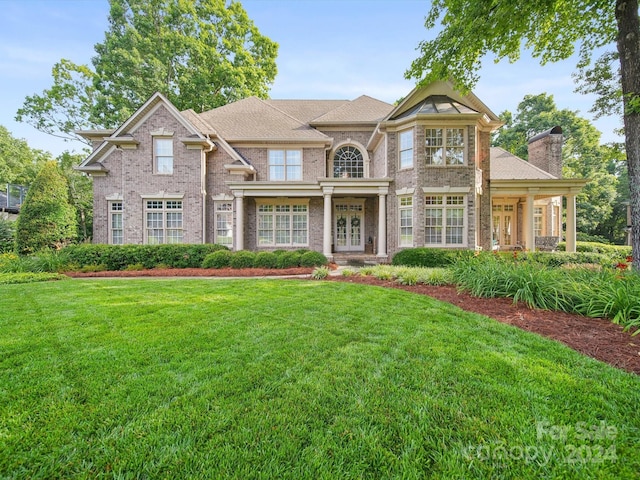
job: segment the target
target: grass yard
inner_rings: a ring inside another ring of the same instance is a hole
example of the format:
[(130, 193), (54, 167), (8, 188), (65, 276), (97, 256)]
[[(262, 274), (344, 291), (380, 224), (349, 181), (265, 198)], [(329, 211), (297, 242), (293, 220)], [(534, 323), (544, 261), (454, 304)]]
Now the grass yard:
[(586, 357), (558, 344), (437, 301), (398, 290), (336, 282), (257, 280), (152, 280), (84, 280), (0, 286), (0, 478), (444, 478), (638, 478), (640, 467), (640, 378)]

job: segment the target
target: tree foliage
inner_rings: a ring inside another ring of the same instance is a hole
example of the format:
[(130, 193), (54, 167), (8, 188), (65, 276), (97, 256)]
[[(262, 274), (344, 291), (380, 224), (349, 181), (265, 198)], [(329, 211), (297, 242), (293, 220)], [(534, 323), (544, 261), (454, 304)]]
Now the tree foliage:
[(69, 200), (76, 213), (77, 233), (77, 241), (82, 242), (90, 239), (93, 227), (93, 185), (92, 178), (83, 173), (76, 171), (73, 167), (81, 163), (84, 158), (83, 154), (73, 154), (65, 152), (56, 158), (61, 172), (67, 182), (69, 190)]
[(180, 109), (193, 109), (200, 112), (252, 95), (265, 98), (277, 72), (275, 61), (278, 45), (260, 33), (239, 2), (220, 0), (110, 0), (109, 28), (103, 42), (95, 45), (96, 56), (92, 60), (92, 66), (78, 65), (64, 59), (55, 65), (53, 71), (54, 85), (41, 94), (27, 97), (16, 118), (29, 123), (44, 132), (67, 138), (77, 138), (72, 131), (84, 128), (112, 128), (119, 125), (156, 91), (163, 93)]
[(53, 86), (49, 89), (45, 89), (42, 94), (38, 95), (27, 96), (21, 108), (17, 111), (16, 121), (29, 123), (38, 130), (51, 135), (68, 140), (80, 140), (86, 142), (83, 138), (75, 134), (74, 131), (90, 128), (96, 126), (93, 116), (93, 111), (96, 101), (96, 93), (93, 84), (96, 74), (86, 65), (77, 65), (68, 59), (62, 59), (52, 67)]
[(69, 202), (69, 192), (66, 180), (55, 161), (50, 161), (45, 163), (29, 190), (17, 221), (16, 234), (16, 249), (18, 253), (25, 254), (34, 253), (45, 248), (59, 248), (73, 241), (77, 235), (75, 211)]
[(567, 59), (579, 48), (581, 66), (590, 65), (594, 53), (615, 43), (619, 65), (620, 90), (622, 94), (625, 136), (632, 219), (634, 265), (640, 269), (640, 20), (638, 16), (638, 0), (529, 0), (525, 2), (502, 2), (479, 0), (433, 0), (425, 24), (428, 29), (440, 22), (443, 28), (434, 40), (425, 40), (419, 44), (420, 55), (406, 72), (406, 76), (424, 82), (449, 78), (459, 87), (470, 89), (477, 81), (482, 58), (493, 52), (496, 61), (503, 59), (514, 61), (519, 58), (522, 48), (529, 49), (534, 57), (539, 58), (542, 64)]
[(30, 148), (26, 141), (14, 137), (4, 126), (0, 126), (0, 185), (11, 183), (22, 185), (30, 185), (35, 178), (39, 170), (46, 161), (52, 159), (48, 153), (38, 150)]
[(502, 113), (501, 117), (508, 119), (504, 126), (499, 130), (493, 140), (493, 145), (502, 147), (523, 159), (528, 159), (528, 139), (534, 135), (558, 125), (562, 127), (564, 139), (563, 150), (563, 177), (568, 178), (586, 178), (590, 180), (576, 199), (578, 212), (577, 219), (578, 231), (593, 235), (601, 223), (610, 218), (618, 195), (616, 189), (618, 181), (610, 162), (615, 162), (610, 149), (600, 145), (601, 133), (586, 119), (580, 117), (576, 112), (566, 109), (558, 110), (552, 95), (540, 94), (538, 95), (526, 95), (514, 115), (509, 112)]

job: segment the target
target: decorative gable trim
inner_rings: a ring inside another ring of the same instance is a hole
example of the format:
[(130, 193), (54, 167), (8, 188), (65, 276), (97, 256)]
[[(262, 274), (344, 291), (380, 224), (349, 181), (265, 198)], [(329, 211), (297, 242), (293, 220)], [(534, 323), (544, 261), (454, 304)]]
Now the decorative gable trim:
[(136, 150), (139, 144), (139, 142), (131, 135), (125, 135), (118, 137), (108, 137), (103, 139), (109, 144), (113, 145), (117, 148)]

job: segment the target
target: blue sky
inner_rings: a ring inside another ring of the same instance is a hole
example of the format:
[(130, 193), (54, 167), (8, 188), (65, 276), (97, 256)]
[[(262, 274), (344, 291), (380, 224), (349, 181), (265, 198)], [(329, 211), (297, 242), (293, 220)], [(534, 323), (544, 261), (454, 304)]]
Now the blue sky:
[[(261, 32), (279, 44), (278, 75), (271, 90), (272, 98), (352, 99), (364, 94), (392, 103), (412, 90), (415, 82), (404, 79), (404, 73), (416, 56), (418, 42), (436, 35), (424, 29), (424, 18), (429, 8), (429, 0), (243, 0), (242, 4)], [(65, 150), (80, 151), (84, 145), (61, 141), (14, 120), (15, 114), (27, 95), (38, 94), (51, 86), (51, 66), (63, 57), (80, 64), (90, 63), (94, 44), (101, 42), (108, 27), (108, 0), (0, 0), (0, 123), (16, 137), (25, 139), (31, 147), (49, 151), (56, 155)], [(496, 65), (491, 57), (485, 60), (474, 93), (498, 115), (506, 109), (514, 112), (525, 94), (552, 93), (558, 107), (579, 111), (582, 116), (591, 119), (589, 112), (594, 98), (575, 93), (571, 73), (576, 63), (575, 59), (541, 67), (536, 60), (524, 55), (515, 65), (504, 61)], [(602, 141), (622, 141), (613, 131), (621, 126), (618, 118), (605, 118), (593, 123), (603, 134)]]

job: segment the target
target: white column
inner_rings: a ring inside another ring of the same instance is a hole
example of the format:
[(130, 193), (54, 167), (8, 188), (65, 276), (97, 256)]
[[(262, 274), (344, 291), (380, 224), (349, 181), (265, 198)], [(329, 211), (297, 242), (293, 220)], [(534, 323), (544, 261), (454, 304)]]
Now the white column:
[(528, 194), (526, 198), (526, 211), (525, 220), (523, 224), (525, 232), (525, 246), (528, 251), (535, 251), (535, 240), (534, 217), (534, 195)]
[(236, 222), (236, 226), (235, 251), (244, 250), (244, 191), (238, 191), (234, 192), (235, 198)]
[(576, 198), (575, 194), (570, 194), (566, 196), (567, 205), (566, 216), (566, 252), (576, 252)]
[(323, 232), (323, 253), (327, 259), (331, 260), (333, 256), (332, 253), (332, 238), (331, 234), (332, 226), (332, 197), (333, 187), (326, 187), (323, 189), (324, 203)]
[(377, 257), (386, 258), (388, 257), (386, 239), (387, 235), (386, 230), (386, 196), (388, 193), (388, 188), (380, 188), (378, 195), (379, 200), (378, 211), (378, 243), (377, 241), (378, 248)]

